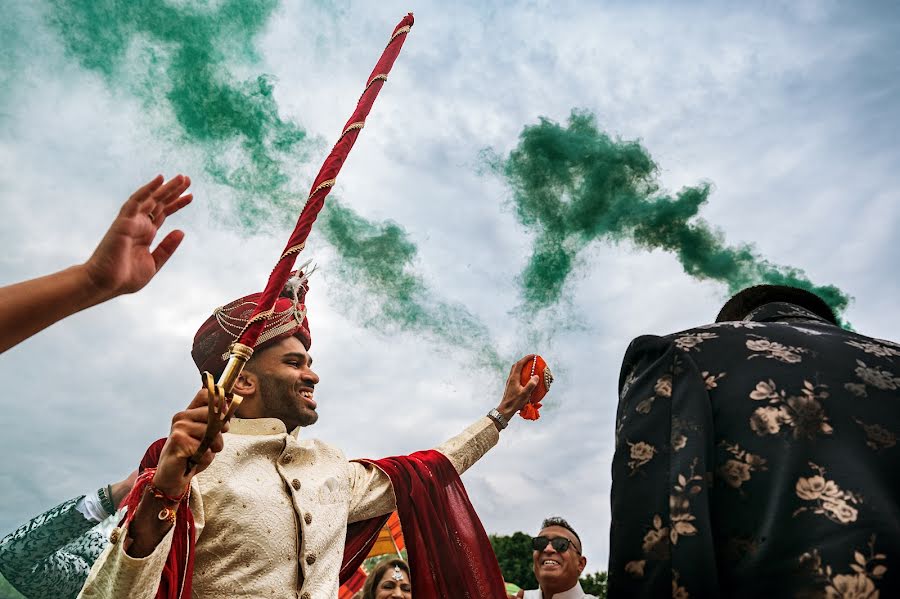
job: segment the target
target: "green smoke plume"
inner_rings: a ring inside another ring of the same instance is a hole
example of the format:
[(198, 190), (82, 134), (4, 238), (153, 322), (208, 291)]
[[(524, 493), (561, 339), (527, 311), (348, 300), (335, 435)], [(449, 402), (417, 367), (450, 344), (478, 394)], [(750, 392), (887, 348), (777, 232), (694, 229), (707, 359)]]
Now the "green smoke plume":
[(631, 241), (641, 248), (666, 250), (675, 254), (688, 275), (724, 282), (732, 293), (750, 285), (764, 283), (789, 285), (806, 289), (820, 296), (839, 315), (847, 308), (850, 298), (835, 286), (817, 286), (811, 283), (799, 268), (775, 266), (759, 256), (751, 244), (728, 246), (721, 233), (697, 216), (710, 195), (710, 184), (686, 187), (673, 196), (661, 191), (657, 176), (657, 166), (649, 154), (638, 142), (613, 139), (599, 129), (592, 113), (574, 110), (570, 116), (566, 127), (543, 117), (538, 124), (525, 127), (516, 146), (505, 159), (488, 155), (491, 167), (505, 178), (512, 189), (515, 212), (520, 222), (536, 235), (532, 255), (520, 278), (525, 303), (536, 308), (549, 307), (560, 300), (579, 252), (594, 240)]
[(487, 328), (461, 305), (450, 304), (437, 298), (415, 271), (416, 247), (402, 227), (393, 222), (374, 223), (365, 219), (335, 199), (329, 198), (316, 223), (317, 228), (336, 249), (340, 257), (336, 267), (342, 279), (355, 282), (354, 289), (364, 286), (364, 291), (348, 295), (347, 308), (356, 313), (366, 326), (388, 333), (400, 330), (422, 333), (441, 344), (461, 348), (471, 353), (476, 364), (502, 373), (505, 365), (494, 348)]
[[(237, 215), (244, 227), (254, 232), (262, 221), (285, 227), (296, 219), (297, 194), (291, 193), (291, 172), (306, 160), (309, 140), (306, 132), (294, 123), (279, 116), (271, 79), (263, 74), (239, 79), (231, 69), (255, 65), (259, 59), (254, 43), (278, 5), (278, 0), (224, 0), (220, 2), (175, 3), (162, 0), (49, 0), (48, 21), (61, 38), (67, 53), (85, 68), (102, 76), (113, 90), (127, 90), (141, 100), (148, 112), (159, 116), (169, 135), (177, 135), (176, 142), (187, 142), (200, 150), (206, 172), (217, 182), (236, 190), (239, 202)], [(272, 223), (273, 215), (285, 222)]]
[[(214, 180), (238, 192), (237, 218), (240, 230), (252, 234), (271, 227), (288, 229), (299, 215), (298, 184), (286, 174), (308, 159), (309, 138), (297, 124), (280, 118), (271, 80), (263, 75), (239, 81), (231, 71), (236, 67), (258, 63), (255, 40), (276, 8), (278, 0), (226, 0), (217, 3), (193, 5), (155, 0), (51, 0), (50, 22), (60, 36), (69, 55), (86, 68), (101, 75), (113, 89), (127, 89), (181, 136), (176, 142), (191, 144), (201, 150), (205, 169)], [(462, 307), (438, 300), (415, 270), (416, 247), (397, 223), (370, 223), (331, 196), (315, 225), (341, 257), (336, 267), (345, 291), (338, 296), (354, 299), (347, 306), (367, 326), (383, 332), (416, 331), (439, 343), (472, 352), (482, 367), (502, 369), (501, 362), (491, 344), (486, 327)]]

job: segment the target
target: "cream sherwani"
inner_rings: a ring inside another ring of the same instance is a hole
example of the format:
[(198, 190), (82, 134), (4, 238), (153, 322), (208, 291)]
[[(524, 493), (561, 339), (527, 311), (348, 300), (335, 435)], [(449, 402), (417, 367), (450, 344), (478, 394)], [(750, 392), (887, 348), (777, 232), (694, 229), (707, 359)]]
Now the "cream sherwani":
[[(387, 514), (395, 509), (395, 501), (389, 478), (374, 466), (348, 461), (340, 450), (318, 440), (298, 439), (299, 428), (288, 434), (282, 422), (276, 419), (233, 420), (225, 439), (225, 448), (207, 469), (192, 480), (190, 502), (195, 519), (197, 534), (192, 597), (333, 599), (338, 593), (338, 578), (348, 523)], [(127, 531), (115, 530), (108, 548), (95, 563), (79, 597), (89, 598), (153, 599), (172, 540), (173, 528), (150, 555), (139, 560), (129, 556), (122, 550)], [(492, 420), (485, 416), (438, 448), (461, 474), (498, 442), (499, 435)]]

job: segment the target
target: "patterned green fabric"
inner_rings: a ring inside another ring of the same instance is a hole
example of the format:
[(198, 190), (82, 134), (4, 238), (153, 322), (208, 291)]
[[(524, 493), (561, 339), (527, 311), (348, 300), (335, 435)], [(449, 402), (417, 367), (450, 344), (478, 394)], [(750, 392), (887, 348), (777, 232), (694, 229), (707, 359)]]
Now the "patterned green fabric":
[(67, 501), (33, 519), (0, 541), (0, 571), (10, 584), (29, 599), (74, 599), (83, 585), (92, 566), (108, 543), (108, 538), (103, 532), (103, 524), (99, 525), (85, 518), (75, 507), (83, 497), (78, 497)]
[(855, 598), (900, 597), (900, 397), (900, 345), (845, 331), (792, 304), (772, 303), (757, 309), (744, 321), (712, 324), (664, 337), (644, 336), (631, 343), (622, 367), (613, 472), (609, 591), (610, 597), (802, 597)]

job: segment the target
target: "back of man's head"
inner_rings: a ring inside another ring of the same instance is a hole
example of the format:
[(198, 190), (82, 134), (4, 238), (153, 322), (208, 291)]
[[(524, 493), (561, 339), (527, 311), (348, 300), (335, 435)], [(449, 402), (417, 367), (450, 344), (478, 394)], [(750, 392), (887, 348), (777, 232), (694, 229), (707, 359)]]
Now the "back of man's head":
[(768, 303), (777, 302), (789, 303), (802, 307), (836, 325), (838, 324), (835, 314), (825, 301), (815, 294), (803, 289), (782, 285), (759, 285), (744, 289), (729, 299), (722, 308), (716, 318), (716, 322), (733, 321), (738, 321), (743, 319), (755, 309)]

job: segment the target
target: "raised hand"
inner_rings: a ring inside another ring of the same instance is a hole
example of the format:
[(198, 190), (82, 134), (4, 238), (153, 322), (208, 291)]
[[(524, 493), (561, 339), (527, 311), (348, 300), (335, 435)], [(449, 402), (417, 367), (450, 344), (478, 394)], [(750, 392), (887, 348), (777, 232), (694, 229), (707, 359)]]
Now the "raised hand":
[(5, 286), (0, 288), (0, 353), (10, 348), (61, 319), (122, 294), (135, 292), (145, 286), (171, 256), (184, 237), (183, 231), (175, 230), (165, 237), (151, 253), (150, 248), (158, 230), (166, 218), (192, 201), (191, 194), (182, 195), (190, 184), (189, 177), (178, 175), (164, 184), (161, 174), (134, 193), (122, 207), (118, 215), (88, 261), (52, 274)]
[(192, 194), (182, 195), (190, 185), (190, 178), (179, 174), (165, 183), (161, 174), (135, 192), (125, 203), (85, 266), (90, 280), (100, 292), (109, 297), (137, 291), (147, 284), (171, 256), (183, 239), (184, 233), (178, 229), (170, 232), (151, 253), (150, 248), (159, 229), (168, 217), (191, 202)]
[(520, 382), (520, 373), (534, 358), (534, 354), (529, 354), (521, 359), (512, 366), (506, 384), (502, 400), (496, 409), (505, 417), (507, 421), (511, 421), (516, 412), (523, 408), (530, 398), (532, 393), (539, 381), (538, 376), (532, 376), (524, 387)]
[(206, 469), (212, 462), (216, 454), (224, 448), (222, 433), (227, 432), (229, 424), (226, 422), (212, 440), (209, 447), (191, 469), (187, 469), (188, 460), (197, 450), (206, 433), (209, 412), (208, 405), (211, 398), (209, 393), (205, 387), (199, 391), (187, 408), (173, 417), (170, 434), (162, 450), (153, 483), (158, 489), (171, 496), (181, 496), (186, 490), (193, 476)]
[(211, 464), (215, 456), (225, 446), (222, 434), (228, 430), (227, 422), (213, 439), (209, 447), (191, 469), (186, 468), (189, 459), (199, 446), (207, 428), (209, 393), (204, 387), (196, 395), (186, 409), (173, 416), (171, 430), (162, 450), (152, 481), (152, 486), (169, 498), (178, 498), (171, 502), (155, 497), (152, 492), (145, 491), (128, 528), (128, 538), (125, 544), (126, 552), (133, 557), (141, 558), (150, 555), (175, 522), (159, 515), (178, 508), (177, 503), (184, 500), (192, 478)]

